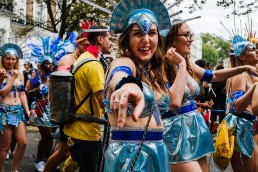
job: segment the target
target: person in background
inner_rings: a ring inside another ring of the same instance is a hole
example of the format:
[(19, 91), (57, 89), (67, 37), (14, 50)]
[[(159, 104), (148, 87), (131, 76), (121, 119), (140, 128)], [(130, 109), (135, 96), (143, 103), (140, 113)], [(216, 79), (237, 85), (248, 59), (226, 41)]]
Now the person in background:
[(33, 67), (32, 63), (28, 61), (25, 61), (23, 65), (24, 65), (25, 70), (23, 71), (24, 81), (25, 86), (27, 82), (29, 80), (31, 76), (30, 75), (30, 71)]
[(210, 61), (206, 61), (206, 69), (211, 70), (212, 70), (212, 65)]
[[(213, 97), (212, 95), (213, 95), (212, 91), (209, 89), (211, 89), (207, 82), (203, 81), (204, 82), (200, 82), (200, 93), (198, 97), (196, 98), (196, 102), (198, 109), (198, 110), (204, 117), (207, 124), (210, 125), (210, 111), (207, 110), (211, 108), (212, 108), (213, 104), (211, 101)], [(208, 69), (208, 64), (206, 60), (200, 59), (195, 61), (195, 64), (204, 69)]]
[(30, 79), (29, 78), (26, 84), (26, 87), (25, 87), (28, 103), (29, 108), (31, 109), (31, 106), (32, 102), (36, 100), (36, 91), (38, 90), (35, 90), (39, 87), (40, 83), (40, 77), (39, 73), (37, 69), (34, 68), (29, 71), (29, 75), (31, 76)]
[[(217, 96), (213, 98), (214, 105), (213, 105), (211, 113), (211, 126), (210, 128), (212, 133), (215, 133), (216, 131), (214, 128), (213, 130), (214, 122), (217, 121), (217, 115), (219, 118), (219, 124), (221, 123), (225, 116), (226, 106), (226, 84), (227, 80), (223, 80), (225, 81), (216, 82), (212, 82), (212, 88), (213, 90), (216, 95)], [(225, 68), (224, 67), (220, 65), (216, 67), (216, 70), (220, 70)]]
[(75, 47), (76, 47), (74, 52), (70, 54), (67, 54), (61, 58), (58, 64), (58, 70), (70, 70), (71, 65), (77, 60), (82, 53), (84, 53), (89, 45), (89, 43), (88, 39), (81, 34), (79, 35), (78, 35), (76, 39), (76, 43)]

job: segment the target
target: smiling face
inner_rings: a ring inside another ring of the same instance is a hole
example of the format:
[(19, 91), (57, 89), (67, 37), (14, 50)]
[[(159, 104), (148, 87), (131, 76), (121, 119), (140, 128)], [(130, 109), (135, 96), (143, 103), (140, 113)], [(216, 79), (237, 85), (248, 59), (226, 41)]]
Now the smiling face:
[(178, 53), (184, 57), (185, 56), (190, 54), (191, 52), (191, 45), (193, 41), (193, 35), (189, 27), (186, 23), (182, 23), (181, 27), (179, 28), (178, 32), (175, 37), (174, 46), (174, 47)]
[(145, 64), (149, 62), (153, 56), (157, 48), (158, 42), (158, 34), (157, 25), (153, 23), (148, 34), (144, 34), (140, 28), (137, 24), (134, 24), (132, 28), (129, 33), (129, 46), (135, 58), (137, 58), (137, 60), (143, 64)]
[(3, 64), (7, 71), (8, 70), (14, 69), (17, 63), (17, 56), (15, 54), (12, 56), (9, 55), (11, 54), (7, 53), (4, 57), (2, 61)]

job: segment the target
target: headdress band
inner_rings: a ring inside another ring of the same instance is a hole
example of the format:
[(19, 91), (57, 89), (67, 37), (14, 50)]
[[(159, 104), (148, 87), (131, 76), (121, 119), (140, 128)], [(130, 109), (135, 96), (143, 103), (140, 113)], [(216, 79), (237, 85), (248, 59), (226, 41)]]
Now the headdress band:
[(232, 43), (233, 43), (233, 49), (236, 57), (240, 56), (241, 54), (248, 45), (254, 46), (251, 42), (247, 41), (240, 36), (239, 35), (235, 35), (237, 36), (234, 36)]
[(156, 23), (160, 31), (161, 30), (169, 29), (171, 28), (170, 24), (170, 20), (168, 12), (164, 4), (159, 0), (123, 0), (119, 2), (119, 3), (115, 8), (111, 18), (110, 25), (110, 29), (111, 31), (115, 31), (117, 33), (121, 33), (131, 25), (134, 24), (138, 24), (144, 33), (148, 33), (148, 32), (150, 28), (153, 23)]
[(77, 44), (83, 41), (88, 40), (87, 38), (78, 38), (80, 39), (76, 40), (76, 44)]
[(23, 58), (23, 54), (21, 49), (18, 45), (11, 43), (6, 43), (8, 44), (4, 44), (0, 49), (0, 56), (3, 56), (8, 53), (9, 55), (10, 53), (10, 56), (16, 55), (18, 57), (16, 58), (21, 58), (21, 59)]

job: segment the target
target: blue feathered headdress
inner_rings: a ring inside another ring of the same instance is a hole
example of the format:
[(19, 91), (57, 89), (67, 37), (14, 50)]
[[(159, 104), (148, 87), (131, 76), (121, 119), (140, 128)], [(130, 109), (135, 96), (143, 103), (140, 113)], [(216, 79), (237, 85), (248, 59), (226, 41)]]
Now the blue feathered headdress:
[(248, 45), (255, 46), (250, 42), (245, 40), (245, 39), (238, 35), (234, 36), (232, 43), (233, 43), (233, 49), (236, 57), (240, 56), (241, 54)]
[(27, 45), (32, 51), (31, 56), (38, 58), (38, 60), (41, 64), (47, 60), (51, 61), (49, 62), (54, 62), (55, 65), (57, 65), (62, 56), (66, 55), (69, 52), (73, 52), (75, 49), (75, 47), (73, 43), (69, 40), (62, 41), (60, 37), (54, 37), (56, 36), (44, 38), (41, 36), (40, 36), (35, 37), (41, 41), (36, 41), (35, 43), (31, 43)]
[(150, 28), (153, 23), (156, 23), (159, 29), (161, 30), (170, 29), (170, 20), (168, 12), (164, 4), (164, 3), (159, 0), (121, 0), (117, 5), (114, 10), (111, 18), (110, 25), (110, 30), (113, 31), (117, 31), (115, 32), (120, 33), (122, 32), (132, 24), (138, 24), (144, 33), (148, 33)]

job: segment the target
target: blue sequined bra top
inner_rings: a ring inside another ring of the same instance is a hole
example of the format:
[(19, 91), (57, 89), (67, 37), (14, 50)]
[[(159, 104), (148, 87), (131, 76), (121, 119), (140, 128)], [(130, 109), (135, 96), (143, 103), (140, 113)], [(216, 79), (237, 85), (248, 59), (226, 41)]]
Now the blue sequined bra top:
[[(13, 85), (12, 86), (11, 90), (9, 91), (25, 91), (25, 89), (24, 85), (21, 84), (17, 86)], [(4, 85), (5, 87), (7, 83), (2, 83), (2, 86), (1, 84), (0, 89), (3, 89)]]
[[(154, 92), (146, 83), (142, 82), (143, 86), (143, 91), (145, 103), (145, 106), (141, 115), (140, 114), (140, 118), (143, 118), (150, 115), (151, 114), (153, 114), (158, 125), (162, 122), (160, 122), (160, 117), (163, 113), (168, 111), (170, 102), (170, 99), (168, 95), (166, 94), (163, 95), (159, 100), (155, 101), (154, 94)], [(116, 73), (113, 71), (117, 71), (124, 72), (130, 74), (124, 70), (118, 70), (122, 68), (121, 67), (125, 68), (129, 68), (125, 66), (119, 66), (119, 67), (114, 69), (106, 83), (107, 83), (104, 90), (104, 95), (105, 101), (104, 99), (105, 108), (105, 112), (110, 113), (112, 113), (112, 110), (110, 108), (110, 100), (106, 100), (106, 96), (107, 88), (109, 83), (107, 82), (111, 80), (110, 77), (114, 76), (112, 74), (112, 73)], [(127, 115), (132, 115), (132, 113), (134, 109), (133, 104), (132, 106), (129, 102), (127, 110)]]
[[(149, 86), (143, 82), (143, 90), (145, 102), (145, 106), (142, 113), (140, 117), (143, 118), (147, 116), (151, 113), (153, 113), (154, 109), (157, 108), (159, 114), (163, 114), (164, 112), (168, 111), (170, 102), (170, 99), (168, 95), (165, 95), (161, 97), (158, 101), (155, 101), (154, 97), (154, 93), (153, 90), (151, 90)], [(110, 100), (104, 100), (105, 108), (105, 112), (109, 113), (113, 113), (112, 112), (110, 108)], [(130, 104), (129, 103), (127, 110), (127, 115), (132, 115), (132, 113), (134, 109), (132, 105)]]
[(191, 101), (191, 100), (195, 100), (195, 98), (199, 95), (200, 91), (200, 87), (196, 80), (189, 75), (188, 75), (186, 79), (187, 81), (187, 85), (185, 87), (185, 91), (181, 106), (184, 106), (192, 102)]

